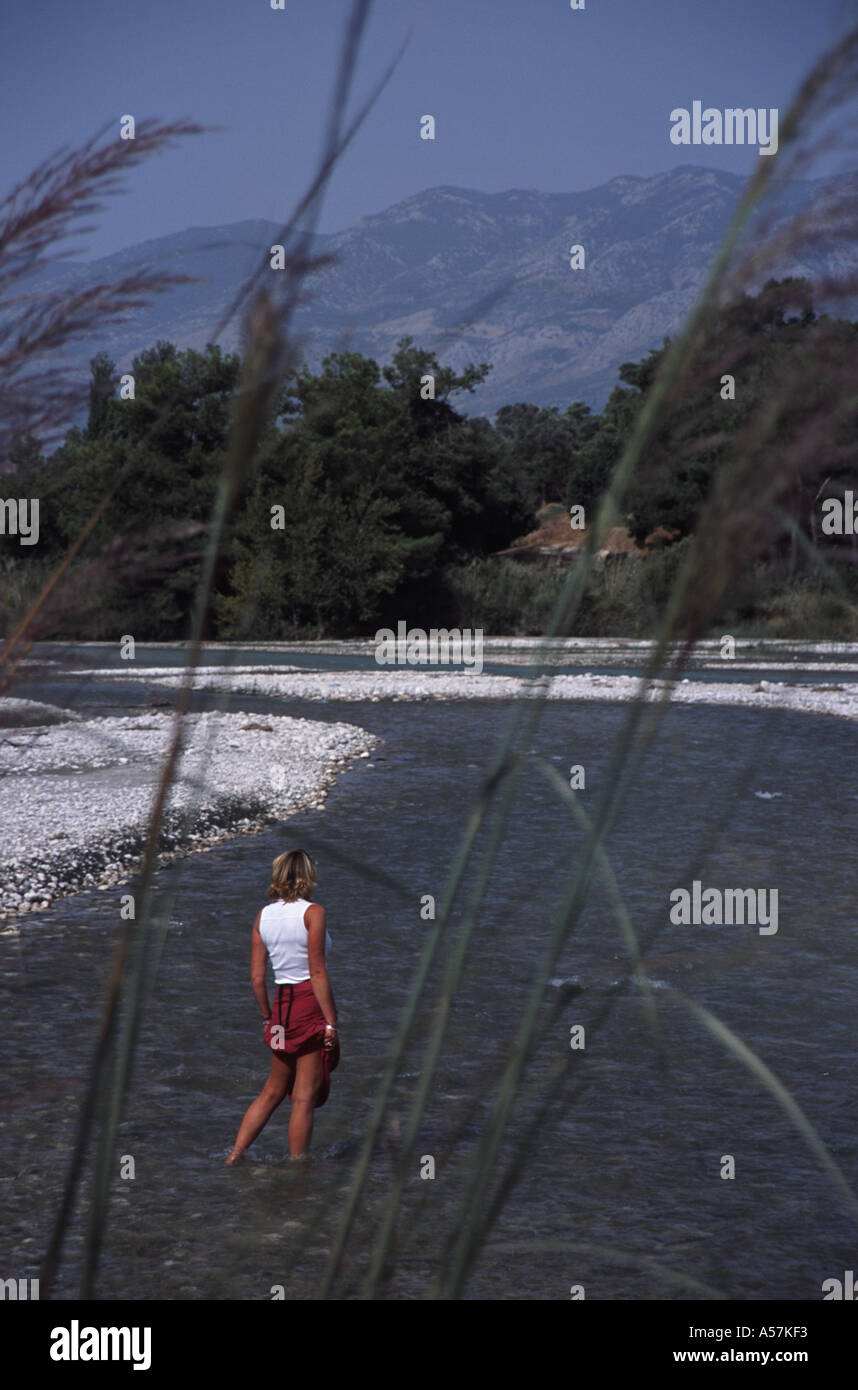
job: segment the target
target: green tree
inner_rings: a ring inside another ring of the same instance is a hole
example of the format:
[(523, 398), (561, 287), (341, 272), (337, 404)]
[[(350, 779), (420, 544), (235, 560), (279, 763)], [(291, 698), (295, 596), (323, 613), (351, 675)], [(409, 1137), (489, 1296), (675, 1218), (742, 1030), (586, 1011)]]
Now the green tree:
[(527, 402), (501, 407), (495, 418), (496, 429), (508, 446), (532, 513), (536, 513), (550, 501), (570, 501), (570, 488), (579, 502), (589, 504), (595, 495), (596, 483), (591, 484), (582, 454), (585, 444), (595, 433), (597, 421), (586, 404), (576, 401), (561, 414), (557, 407), (538, 407)]

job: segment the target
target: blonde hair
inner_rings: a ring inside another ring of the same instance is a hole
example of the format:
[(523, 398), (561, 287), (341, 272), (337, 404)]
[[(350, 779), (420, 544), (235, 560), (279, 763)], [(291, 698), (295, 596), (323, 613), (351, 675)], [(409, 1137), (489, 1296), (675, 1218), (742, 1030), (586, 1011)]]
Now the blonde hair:
[(300, 898), (309, 898), (317, 881), (314, 865), (309, 855), (302, 848), (282, 853), (273, 860), (269, 896), (272, 900), (281, 899), (287, 902), (294, 901)]

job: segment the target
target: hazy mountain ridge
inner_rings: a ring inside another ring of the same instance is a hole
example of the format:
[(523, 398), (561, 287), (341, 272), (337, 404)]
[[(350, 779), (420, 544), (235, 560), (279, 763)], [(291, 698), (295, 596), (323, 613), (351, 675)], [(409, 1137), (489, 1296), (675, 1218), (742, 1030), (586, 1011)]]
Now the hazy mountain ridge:
[[(595, 189), (569, 194), (519, 190), (490, 194), (443, 186), (415, 195), (340, 232), (314, 238), (314, 250), (337, 255), (337, 263), (324, 269), (307, 285), (314, 298), (295, 316), (307, 361), (316, 366), (326, 352), (349, 347), (386, 362), (404, 333), (459, 367), (470, 361), (491, 361), (495, 366), (484, 388), (459, 404), (478, 414), (518, 400), (563, 406), (578, 398), (599, 409), (615, 383), (618, 363), (642, 356), (675, 332), (694, 300), (746, 183), (742, 177), (690, 165), (648, 179), (622, 175)], [(164, 338), (182, 347), (204, 348), (246, 277), (258, 266), (283, 229), (262, 219), (222, 226), (190, 229), (128, 248), (88, 264), (59, 261), (27, 289), (79, 285), (141, 268), (199, 276), (203, 282), (177, 287), (72, 352), (86, 377), (88, 359), (102, 347), (126, 370), (134, 354)], [(784, 263), (778, 273), (833, 275), (858, 261), (858, 247), (819, 243), (807, 263)], [(780, 203), (784, 214), (810, 206), (820, 193), (817, 181), (792, 185)], [(586, 270), (570, 270), (569, 249), (574, 242), (586, 247)], [(216, 338), (227, 351), (239, 346), (236, 322)]]

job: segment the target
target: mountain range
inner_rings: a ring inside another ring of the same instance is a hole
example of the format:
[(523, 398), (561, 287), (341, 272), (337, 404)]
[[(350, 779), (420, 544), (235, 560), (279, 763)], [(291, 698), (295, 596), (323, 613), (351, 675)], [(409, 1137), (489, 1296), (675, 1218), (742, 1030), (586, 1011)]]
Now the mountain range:
[[(457, 397), (458, 408), (489, 415), (506, 402), (524, 401), (563, 407), (578, 399), (599, 410), (616, 382), (619, 363), (640, 358), (676, 332), (696, 296), (745, 187), (743, 177), (686, 164), (653, 177), (619, 176), (592, 190), (565, 194), (516, 189), (492, 194), (440, 186), (408, 198), (337, 233), (314, 237), (313, 250), (336, 258), (307, 283), (311, 301), (300, 308), (294, 324), (302, 337), (304, 360), (316, 367), (326, 352), (352, 348), (385, 363), (404, 334), (458, 368), (471, 361), (494, 364), (486, 383), (471, 397)], [(135, 353), (164, 338), (180, 347), (204, 348), (243, 281), (267, 256), (283, 230), (268, 220), (247, 220), (216, 227), (198, 227), (140, 243), (92, 262), (56, 261), (27, 286), (29, 291), (79, 286), (142, 269), (199, 276), (200, 282), (174, 287), (102, 334), (70, 348), (68, 357), (87, 379), (89, 358), (102, 348), (126, 371)], [(858, 248), (833, 241), (818, 241), (804, 258), (782, 261), (777, 273), (835, 277), (858, 265)], [(815, 205), (822, 189), (818, 180), (792, 183), (781, 196), (775, 223)], [(233, 322), (217, 339), (226, 351), (239, 348), (239, 327)], [(585, 269), (570, 269), (570, 247), (584, 246)]]

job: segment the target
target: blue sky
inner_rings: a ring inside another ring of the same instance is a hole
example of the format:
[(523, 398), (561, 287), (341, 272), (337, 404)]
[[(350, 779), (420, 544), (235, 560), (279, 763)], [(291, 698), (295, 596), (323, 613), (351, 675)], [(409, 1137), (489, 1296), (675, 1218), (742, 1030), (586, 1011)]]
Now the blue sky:
[[(409, 32), (408, 47), (395, 74), (335, 175), (323, 208), (320, 229), (331, 232), (429, 187), (446, 183), (491, 192), (514, 187), (564, 192), (589, 188), (621, 174), (649, 175), (692, 162), (747, 175), (761, 156), (750, 147), (676, 147), (669, 142), (669, 112), (698, 98), (710, 106), (786, 107), (809, 64), (833, 40), (855, 7), (833, 0), (588, 0), (584, 11), (572, 11), (567, 0), (376, 0), (357, 72), (356, 100), (365, 95)], [(0, 13), (0, 187), (4, 195), (15, 181), (60, 145), (79, 143), (119, 116), (189, 117), (224, 130), (188, 139), (132, 172), (127, 194), (109, 203), (86, 247), (91, 256), (190, 226), (213, 225), (255, 217), (285, 220), (314, 168), (346, 13), (347, 0), (286, 0), (285, 11), (273, 11), (268, 0), (3, 0)], [(436, 141), (419, 140), (419, 117), (430, 112), (437, 119)]]

